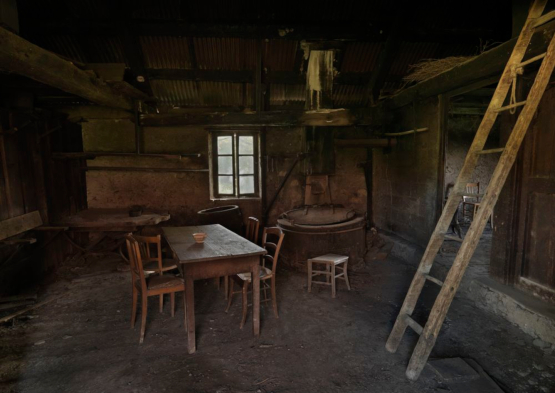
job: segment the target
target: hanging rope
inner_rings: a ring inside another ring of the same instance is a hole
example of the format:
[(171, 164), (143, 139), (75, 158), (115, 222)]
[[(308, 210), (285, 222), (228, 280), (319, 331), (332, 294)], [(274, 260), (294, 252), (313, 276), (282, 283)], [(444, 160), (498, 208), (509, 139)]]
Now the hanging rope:
[[(512, 74), (511, 95), (509, 104), (511, 105), (516, 104), (516, 89), (517, 77), (518, 73), (516, 68), (514, 68)], [(515, 114), (516, 112), (516, 107), (509, 109), (510, 114)]]

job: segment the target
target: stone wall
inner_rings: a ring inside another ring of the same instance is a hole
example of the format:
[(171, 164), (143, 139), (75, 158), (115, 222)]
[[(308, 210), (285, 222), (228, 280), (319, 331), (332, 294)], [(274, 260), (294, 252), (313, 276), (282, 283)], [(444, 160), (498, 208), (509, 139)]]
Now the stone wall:
[[(114, 207), (125, 208), (132, 205), (142, 205), (148, 208), (169, 211), (172, 216), (170, 225), (191, 225), (197, 222), (196, 211), (219, 205), (236, 204), (240, 206), (245, 218), (249, 216), (261, 217), (263, 206), (260, 199), (215, 201), (210, 199), (209, 172), (166, 173), (89, 171), (87, 177), (88, 207)], [(199, 127), (144, 127), (141, 150), (146, 153), (202, 153), (200, 158), (169, 159), (138, 157), (99, 157), (90, 161), (88, 165), (183, 168), (202, 169), (208, 168), (208, 131)], [(266, 158), (261, 158), (261, 165), (267, 169), (265, 188), (269, 202), (295, 159), (296, 154), (304, 150), (304, 128), (266, 128)], [(363, 170), (356, 165), (366, 160), (366, 149), (345, 149), (336, 151), (335, 173), (330, 179), (332, 202), (353, 208), (362, 213), (366, 212), (366, 188)], [(84, 151), (105, 151), (134, 152), (134, 125), (128, 120), (90, 120), (83, 124)], [(300, 163), (295, 169), (277, 199), (269, 215), (268, 225), (274, 225), (279, 214), (303, 204), (305, 164)], [(334, 130), (337, 137), (360, 137), (361, 131), (349, 128)]]
[(389, 149), (374, 149), (373, 172), (374, 177), (373, 200), (374, 221), (379, 228), (393, 232), (407, 240), (425, 246), (437, 222), (439, 209), (438, 202), (438, 193), (443, 193), (438, 188), (442, 137), (441, 139), (440, 103), (437, 96), (420, 102), (415, 106), (406, 106), (396, 111), (393, 117), (396, 121), (390, 132), (404, 131), (416, 128), (428, 127), (429, 131), (416, 134), (398, 137), (396, 147)]

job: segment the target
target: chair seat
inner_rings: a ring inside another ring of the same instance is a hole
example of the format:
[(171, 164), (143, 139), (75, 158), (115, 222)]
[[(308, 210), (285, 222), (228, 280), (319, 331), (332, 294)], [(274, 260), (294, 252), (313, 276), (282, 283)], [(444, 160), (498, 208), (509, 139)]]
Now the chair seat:
[[(143, 269), (145, 273), (155, 273), (160, 272), (159, 266), (157, 261), (151, 261), (143, 264)], [(172, 270), (177, 268), (177, 261), (172, 259), (163, 259), (162, 262), (162, 272)]]
[[(260, 279), (266, 279), (271, 277), (272, 275), (272, 271), (268, 268), (261, 266), (260, 269)], [(246, 281), (251, 281), (251, 274), (250, 272), (248, 273), (242, 273), (238, 274), (238, 276), (241, 280)]]
[(327, 263), (331, 264), (332, 263), (336, 265), (343, 263), (348, 261), (349, 256), (344, 256), (333, 254), (328, 254), (314, 258), (309, 259), (313, 262)]
[(147, 289), (150, 290), (160, 289), (180, 286), (184, 286), (184, 280), (183, 278), (167, 275), (163, 275), (161, 276), (152, 276), (147, 279)]

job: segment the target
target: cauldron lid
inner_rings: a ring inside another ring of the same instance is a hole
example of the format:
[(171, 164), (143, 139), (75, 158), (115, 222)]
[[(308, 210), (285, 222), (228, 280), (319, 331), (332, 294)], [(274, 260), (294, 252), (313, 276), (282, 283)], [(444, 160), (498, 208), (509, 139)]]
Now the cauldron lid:
[(354, 210), (331, 205), (325, 206), (318, 205), (316, 206), (308, 206), (301, 208), (291, 210), (282, 214), (279, 218), (290, 221), (294, 225), (312, 225), (316, 226), (337, 224), (351, 220), (356, 214)]

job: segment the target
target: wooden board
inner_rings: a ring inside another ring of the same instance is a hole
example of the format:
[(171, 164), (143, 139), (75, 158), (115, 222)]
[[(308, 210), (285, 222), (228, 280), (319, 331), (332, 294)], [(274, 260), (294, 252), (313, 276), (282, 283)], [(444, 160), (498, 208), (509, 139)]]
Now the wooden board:
[(102, 228), (104, 231), (111, 228), (118, 228), (156, 225), (161, 222), (169, 220), (170, 215), (146, 211), (139, 217), (130, 217), (128, 213), (128, 209), (86, 209), (76, 214), (63, 219), (53, 224), (72, 229), (81, 228), (88, 228), (95, 229)]
[[(181, 263), (188, 263), (214, 260), (245, 256), (260, 255), (266, 254), (266, 250), (249, 241), (218, 224), (213, 225), (196, 226), (178, 227), (163, 227), (164, 234), (171, 248)], [(192, 234), (202, 232), (208, 234), (203, 244), (196, 243)]]
[(6, 220), (0, 222), (0, 241), (7, 238), (27, 231), (42, 225), (43, 223), (40, 215), (38, 211), (33, 212), (29, 213)]

